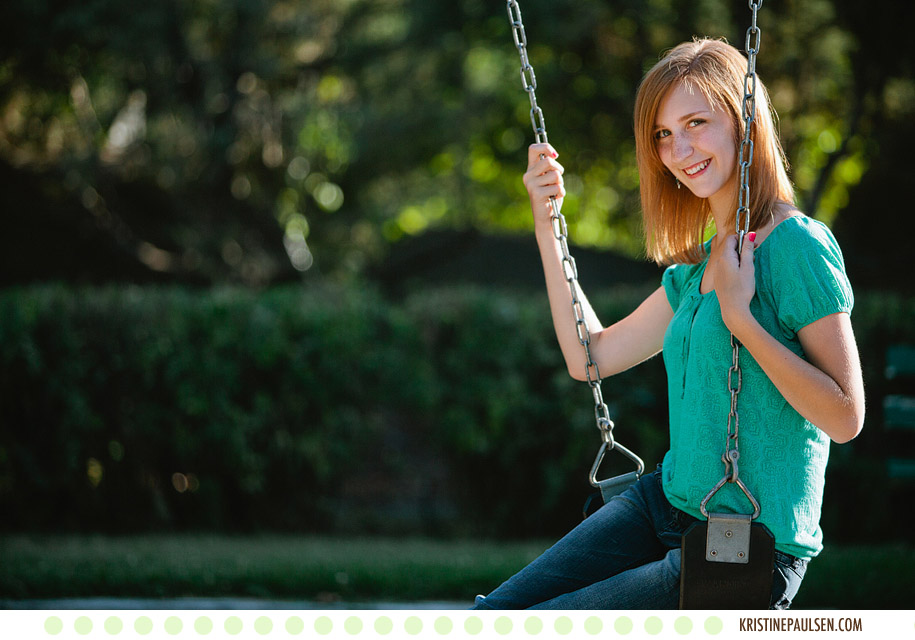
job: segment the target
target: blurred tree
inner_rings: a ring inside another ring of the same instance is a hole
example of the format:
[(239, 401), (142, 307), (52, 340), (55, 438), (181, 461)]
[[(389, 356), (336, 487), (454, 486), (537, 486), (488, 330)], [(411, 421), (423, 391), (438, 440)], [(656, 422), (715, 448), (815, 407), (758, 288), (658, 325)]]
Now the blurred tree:
[[(849, 111), (848, 123), (836, 151), (827, 161), (835, 160), (835, 175), (845, 175), (860, 179), (859, 185), (841, 196), (844, 207), (835, 224), (836, 234), (845, 247), (849, 270), (855, 278), (855, 283), (870, 288), (915, 291), (915, 284), (910, 277), (911, 257), (908, 251), (890, 246), (886, 233), (901, 239), (915, 236), (915, 221), (902, 202), (905, 186), (911, 178), (911, 163), (905, 159), (915, 143), (915, 59), (906, 45), (909, 25), (915, 17), (915, 5), (908, 3), (895, 4), (875, 20), (873, 7), (848, 0), (842, 0), (835, 5), (839, 24), (853, 36), (855, 49), (851, 67), (855, 85), (847, 97), (853, 106)], [(851, 160), (861, 158), (863, 167)]]
[[(9, 0), (0, 7), (0, 179), (5, 213), (0, 284), (54, 278), (270, 283), (296, 277), (299, 272), (352, 276), (384, 256), (393, 241), (437, 226), (518, 232), (531, 226), (520, 176), (532, 133), (504, 5), (477, 0), (431, 3), (415, 0), (208, 0), (147, 3), (98, 0), (83, 2)], [(750, 15), (745, 3), (713, 0), (684, 3), (673, 0), (525, 0), (522, 8), (551, 140), (563, 153), (570, 193), (565, 205), (574, 242), (640, 255), (642, 245), (630, 114), (637, 82), (661, 51), (694, 35), (723, 36), (741, 48)], [(894, 185), (872, 169), (902, 132), (912, 132), (912, 55), (894, 49), (913, 10), (908, 2), (895, 8), (897, 19), (875, 22), (852, 0), (785, 0), (762, 8), (760, 72), (772, 91), (803, 208), (830, 223), (837, 215), (875, 225), (872, 207), (851, 197), (866, 175), (888, 194)]]

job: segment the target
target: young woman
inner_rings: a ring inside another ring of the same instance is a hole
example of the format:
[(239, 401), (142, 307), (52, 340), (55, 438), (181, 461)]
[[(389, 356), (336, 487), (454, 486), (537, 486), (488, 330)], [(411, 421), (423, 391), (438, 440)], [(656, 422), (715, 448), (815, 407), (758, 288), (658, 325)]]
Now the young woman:
[[(861, 432), (864, 414), (864, 392), (858, 355), (849, 316), (854, 301), (839, 247), (827, 227), (797, 211), (766, 89), (757, 83), (750, 190), (751, 230), (738, 257), (735, 221), (738, 197), (738, 150), (745, 133), (741, 110), (747, 61), (734, 47), (717, 40), (699, 40), (678, 45), (647, 73), (639, 88), (635, 110), (635, 135), (648, 254), (666, 265), (661, 286), (627, 317), (604, 329), (585, 300), (586, 318), (592, 333), (591, 353), (604, 377), (626, 370), (662, 351), (668, 376), (670, 447), (659, 468), (613, 499), (520, 572), (475, 604), (478, 609), (560, 608), (569, 609), (674, 608), (678, 607), (681, 534), (700, 518), (700, 502), (724, 475), (723, 453), (730, 403), (727, 375), (732, 360), (731, 333), (741, 342), (740, 476), (763, 507), (759, 519), (775, 536), (776, 556), (771, 607), (788, 609), (810, 560), (823, 548), (819, 521), (830, 440), (843, 444)], [(549, 200), (566, 195), (557, 151), (545, 143), (531, 146), (524, 181), (530, 197), (555, 328), (570, 375), (585, 379), (585, 357), (577, 336), (568, 285), (561, 267), (561, 250), (551, 229)], [(740, 490), (729, 482), (711, 501), (708, 511), (746, 513), (753, 510)], [(719, 233), (703, 243), (705, 230), (711, 221)]]

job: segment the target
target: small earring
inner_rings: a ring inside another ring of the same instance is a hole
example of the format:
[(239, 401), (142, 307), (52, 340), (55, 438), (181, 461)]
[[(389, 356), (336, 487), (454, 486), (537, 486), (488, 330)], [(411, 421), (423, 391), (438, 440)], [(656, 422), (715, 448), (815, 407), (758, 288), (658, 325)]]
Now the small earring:
[(678, 178), (675, 177), (675, 181), (677, 186), (678, 191), (681, 187), (681, 183)]

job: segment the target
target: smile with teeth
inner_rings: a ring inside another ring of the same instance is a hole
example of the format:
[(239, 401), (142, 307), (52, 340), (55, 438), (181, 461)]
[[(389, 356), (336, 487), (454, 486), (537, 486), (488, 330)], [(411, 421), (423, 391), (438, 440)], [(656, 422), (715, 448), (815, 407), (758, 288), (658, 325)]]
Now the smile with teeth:
[(689, 176), (693, 176), (705, 169), (710, 163), (712, 159), (707, 159), (688, 168), (684, 169), (684, 173)]

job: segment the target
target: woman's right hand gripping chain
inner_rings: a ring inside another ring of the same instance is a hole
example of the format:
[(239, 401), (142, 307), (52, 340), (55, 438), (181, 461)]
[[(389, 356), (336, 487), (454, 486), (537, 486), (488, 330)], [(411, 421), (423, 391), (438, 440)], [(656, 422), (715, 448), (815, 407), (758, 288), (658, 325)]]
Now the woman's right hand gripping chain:
[(534, 217), (535, 224), (549, 224), (552, 213), (550, 202), (551, 197), (557, 199), (557, 205), (561, 208), (562, 200), (566, 193), (563, 181), (564, 168), (556, 160), (558, 153), (549, 143), (538, 143), (530, 146), (528, 152), (528, 168), (523, 177), (523, 181), (528, 192)]

